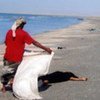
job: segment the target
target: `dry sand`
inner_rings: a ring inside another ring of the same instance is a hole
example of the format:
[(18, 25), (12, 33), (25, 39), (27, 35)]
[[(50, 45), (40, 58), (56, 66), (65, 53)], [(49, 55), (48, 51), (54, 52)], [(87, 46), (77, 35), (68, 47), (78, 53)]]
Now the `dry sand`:
[[(87, 17), (82, 23), (75, 25), (71, 26), (68, 28), (57, 30), (50, 32), (43, 33), (38, 35), (34, 36), (35, 39), (41, 43), (51, 48), (55, 53), (55, 54), (50, 67), (50, 71), (48, 72), (63, 71), (70, 71), (77, 75), (78, 76), (84, 76), (88, 78), (88, 81), (82, 82), (84, 81), (77, 81), (79, 82), (74, 81), (70, 81), (59, 83), (53, 84), (52, 83), (50, 87), (44, 89), (40, 89), (40, 92), (43, 97), (43, 100), (99, 100), (100, 96), (100, 52), (100, 18), (98, 17)], [(15, 99), (10, 92), (6, 92), (5, 94), (0, 93), (0, 100), (15, 100)], [(4, 45), (0, 45), (0, 64), (2, 67), (2, 60), (5, 46)], [(25, 47), (32, 50), (33, 49), (35, 50), (33, 51), (41, 50), (34, 47), (32, 45), (30, 46)], [(58, 47), (61, 47), (61, 49), (58, 49)]]

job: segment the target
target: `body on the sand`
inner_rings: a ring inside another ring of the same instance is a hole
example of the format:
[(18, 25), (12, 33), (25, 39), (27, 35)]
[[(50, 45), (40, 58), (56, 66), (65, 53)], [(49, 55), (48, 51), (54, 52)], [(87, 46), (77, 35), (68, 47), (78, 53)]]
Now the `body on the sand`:
[(60, 71), (56, 71), (56, 72), (48, 74), (44, 76), (39, 77), (39, 80), (42, 80), (44, 85), (46, 84), (53, 83), (63, 82), (71, 80), (74, 81), (85, 81), (88, 79), (85, 77), (79, 77), (77, 76), (73, 73), (68, 71), (64, 72)]

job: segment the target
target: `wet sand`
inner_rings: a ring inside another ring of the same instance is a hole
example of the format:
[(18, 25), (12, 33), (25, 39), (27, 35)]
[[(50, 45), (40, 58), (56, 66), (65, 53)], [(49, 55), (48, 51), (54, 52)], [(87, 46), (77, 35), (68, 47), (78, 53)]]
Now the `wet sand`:
[[(69, 81), (52, 84), (48, 87), (44, 89), (45, 88), (40, 88), (40, 92), (43, 98), (43, 100), (99, 100), (100, 96), (100, 72), (100, 28), (100, 18), (98, 17), (87, 17), (82, 23), (75, 25), (68, 27), (70, 28), (61, 29), (49, 32), (44, 33), (34, 36), (35, 39), (41, 43), (51, 48), (55, 53), (55, 54), (51, 63), (49, 73), (51, 73), (57, 71), (70, 71), (74, 73), (75, 75), (79, 76), (83, 76), (88, 78), (88, 81)], [(5, 94), (0, 93), (0, 100), (15, 100), (15, 99), (10, 92), (6, 92)], [(5, 46), (4, 45), (0, 45), (0, 66), (2, 66), (2, 60)], [(30, 46), (26, 46), (27, 49), (30, 49), (35, 51), (39, 51), (41, 50), (37, 48), (32, 45)], [(0, 72), (1, 74), (1, 69)]]

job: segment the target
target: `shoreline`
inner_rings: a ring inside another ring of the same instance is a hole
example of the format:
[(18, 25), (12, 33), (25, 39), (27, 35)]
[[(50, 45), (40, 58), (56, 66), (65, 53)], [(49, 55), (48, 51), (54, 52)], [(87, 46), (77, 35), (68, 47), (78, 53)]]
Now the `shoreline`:
[[(69, 34), (73, 32), (74, 28), (75, 28), (76, 31), (77, 29), (77, 27), (81, 27), (82, 29), (82, 24), (84, 27), (84, 23), (85, 23), (87, 18), (83, 18), (83, 21), (77, 24), (70, 25), (69, 27), (64, 28), (50, 31), (39, 33), (41, 34), (31, 35), (31, 36), (37, 40), (39, 42), (44, 45), (50, 47), (54, 52), (58, 49), (56, 48), (60, 46), (60, 43), (64, 42), (66, 38), (70, 37)], [(0, 66), (2, 64), (3, 56), (5, 48), (5, 44), (3, 43), (1, 43), (0, 46), (1, 50), (0, 48)], [(41, 51), (41, 49), (39, 49), (36, 47), (32, 45), (26, 45), (26, 49), (29, 49), (35, 51)], [(50, 40), (48, 41), (44, 40), (47, 38), (47, 40)]]
[[(55, 54), (51, 63), (49, 73), (51, 73), (57, 71), (70, 71), (77, 75), (78, 76), (83, 76), (88, 78), (88, 81), (86, 82), (79, 82), (71, 81), (53, 84), (45, 90), (41, 91), (41, 92), (43, 99), (44, 100), (66, 100), (67, 97), (67, 100), (96, 100), (100, 97), (99, 92), (100, 94), (100, 88), (99, 84), (100, 80), (100, 71), (99, 73), (100, 67), (100, 59), (99, 61), (100, 55), (100, 17), (86, 17), (84, 21), (78, 24), (70, 26), (70, 27), (62, 29), (44, 33), (33, 36), (34, 38), (42, 44), (51, 48), (55, 53)], [(8, 92), (5, 94), (0, 93), (0, 99), (3, 100), (15, 100), (15, 98), (11, 95), (13, 94)], [(40, 51), (41, 50), (32, 45), (28, 46), (25, 48), (36, 51)], [(1, 55), (4, 51), (4, 44), (2, 45), (0, 45), (0, 60), (2, 63), (2, 57)], [(1, 73), (1, 69), (0, 71)]]
[[(85, 20), (77, 24), (71, 25), (68, 27), (64, 28), (51, 31), (44, 32), (40, 34), (35, 34), (37, 35), (31, 36), (41, 43), (50, 47), (51, 45), (51, 49), (54, 44), (56, 47), (57, 43), (58, 42), (59, 42), (58, 45), (61, 41), (62, 43), (66, 38), (70, 37), (70, 33), (73, 33), (73, 30), (77, 30), (77, 27), (81, 27), (82, 29), (82, 25), (83, 27), (85, 22), (86, 24), (86, 19), (83, 19)], [(45, 39), (47, 38), (49, 40), (51, 41), (46, 41)], [(31, 45), (30, 48), (32, 48)]]
[[(43, 15), (45, 16), (40, 15), (42, 16), (36, 15), (37, 16), (33, 15), (34, 16), (28, 15), (21, 15), (13, 14), (15, 15), (9, 14), (1, 14), (0, 16), (2, 17), (1, 22), (3, 25), (3, 27), (4, 27), (6, 23), (10, 23), (9, 24), (10, 25), (12, 26), (11, 22), (12, 24), (14, 20), (21, 16), (25, 17), (26, 21), (28, 21), (29, 25), (28, 23), (25, 29), (26, 31), (30, 33), (30, 35), (33, 35), (40, 34), (47, 31), (47, 32), (50, 31), (64, 28), (71, 25), (76, 24), (82, 21), (83, 19), (82, 17), (66, 16), (67, 17), (61, 16), (63, 17), (59, 16), (49, 16)], [(6, 32), (9, 28), (11, 26), (5, 26), (7, 27), (3, 28), (1, 27), (0, 29), (1, 29), (0, 33), (1, 32), (0, 42), (1, 44), (3, 43)], [(9, 19), (9, 20), (4, 23), (3, 19), (4, 20), (8, 20), (6, 18), (8, 15)], [(10, 17), (13, 16), (14, 16), (15, 19), (12, 18), (12, 21), (10, 22)], [(43, 20), (47, 22), (42, 22)], [(31, 24), (31, 28), (30, 26)], [(45, 28), (42, 28), (43, 27)]]

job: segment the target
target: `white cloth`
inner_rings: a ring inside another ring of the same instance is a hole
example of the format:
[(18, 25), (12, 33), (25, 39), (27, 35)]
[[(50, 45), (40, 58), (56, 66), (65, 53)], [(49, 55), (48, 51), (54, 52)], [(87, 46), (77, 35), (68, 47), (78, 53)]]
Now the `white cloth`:
[(16, 32), (15, 34), (16, 28), (19, 26), (16, 25), (16, 21), (12, 26), (11, 28), (12, 30), (12, 36), (15, 37), (16, 37)]
[(43, 98), (39, 95), (38, 88), (38, 78), (39, 76), (47, 74), (49, 70), (50, 63), (54, 54), (54, 52), (50, 53), (52, 54), (39, 54), (27, 53), (25, 58), (24, 58), (22, 62), (19, 66), (14, 79), (13, 86), (13, 91), (16, 97), (20, 99), (29, 100), (37, 99), (41, 99)]

